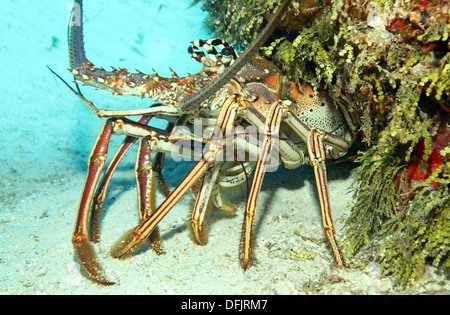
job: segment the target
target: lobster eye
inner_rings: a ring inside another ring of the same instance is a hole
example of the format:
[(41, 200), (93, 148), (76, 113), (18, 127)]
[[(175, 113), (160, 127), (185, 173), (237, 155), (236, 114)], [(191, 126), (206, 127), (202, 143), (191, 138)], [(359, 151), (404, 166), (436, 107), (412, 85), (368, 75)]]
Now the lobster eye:
[(232, 48), (228, 47), (224, 48), (223, 48), (221, 52), (221, 54), (225, 56), (229, 56), (233, 55), (233, 51)]

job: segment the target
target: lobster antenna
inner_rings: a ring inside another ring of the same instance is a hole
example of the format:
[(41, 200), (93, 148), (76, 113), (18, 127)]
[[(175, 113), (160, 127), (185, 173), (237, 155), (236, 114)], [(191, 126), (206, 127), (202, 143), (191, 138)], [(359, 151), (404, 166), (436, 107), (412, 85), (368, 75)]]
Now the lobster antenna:
[(69, 59), (70, 66), (73, 70), (78, 67), (87, 62), (87, 59), (85, 53), (83, 37), (83, 17), (82, 0), (75, 0), (73, 3), (74, 5), (68, 21), (68, 37), (69, 55)]
[(182, 109), (187, 111), (194, 110), (199, 107), (199, 105), (213, 95), (237, 74), (248, 61), (268, 39), (278, 25), (280, 20), (290, 4), (292, 0), (285, 0), (263, 30), (253, 42), (235, 62), (230, 67), (211, 83), (205, 86), (197, 92), (192, 95), (184, 97), (180, 104)]

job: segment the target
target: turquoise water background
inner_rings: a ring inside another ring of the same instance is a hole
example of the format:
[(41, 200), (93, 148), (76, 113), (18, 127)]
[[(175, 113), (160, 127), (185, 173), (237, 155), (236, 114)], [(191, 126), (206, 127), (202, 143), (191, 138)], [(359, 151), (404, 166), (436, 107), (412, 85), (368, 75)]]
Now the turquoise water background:
[[(86, 161), (99, 130), (104, 121), (98, 118), (48, 70), (47, 65), (69, 82), (74, 80), (68, 71), (67, 20), (73, 2), (48, 0), (39, 1), (3, 0), (0, 4), (1, 29), (0, 36), (0, 58), (2, 65), (0, 80), (0, 102), (2, 110), (0, 117), (0, 132), (2, 139), (0, 143), (0, 173), (2, 180), (0, 191), (0, 202), (7, 206), (37, 190), (40, 186), (69, 180), (74, 173), (86, 171)], [(150, 73), (155, 69), (160, 75), (170, 76), (169, 66), (182, 76), (199, 71), (202, 67), (189, 56), (187, 48), (193, 40), (210, 37), (209, 32), (202, 26), (206, 13), (201, 10), (201, 5), (191, 6), (191, 0), (143, 1), (118, 1), (88, 0), (84, 2), (85, 44), (88, 59), (96, 65), (107, 69), (111, 66)], [(101, 109), (131, 109), (144, 108), (152, 104), (152, 100), (129, 97), (114, 97), (108, 92), (96, 90), (90, 87), (82, 87), (83, 94)]]

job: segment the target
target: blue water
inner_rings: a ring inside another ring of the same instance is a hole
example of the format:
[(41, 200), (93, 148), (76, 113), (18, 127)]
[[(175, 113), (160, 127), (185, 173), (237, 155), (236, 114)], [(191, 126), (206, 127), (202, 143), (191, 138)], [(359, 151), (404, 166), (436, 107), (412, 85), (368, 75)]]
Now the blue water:
[[(73, 80), (68, 70), (67, 35), (67, 19), (72, 2), (51, 0), (33, 1), (20, 1), (2, 0), (0, 4), (0, 18), (2, 25), (0, 35), (0, 58), (2, 65), (0, 80), (0, 100), (2, 112), (0, 119), (0, 133), (2, 137), (0, 144), (0, 174), (3, 180), (0, 190), (0, 200), (9, 204), (38, 189), (40, 185), (60, 180), (86, 169), (86, 160), (103, 122), (91, 112), (47, 69), (47, 65), (69, 82)], [(190, 0), (122, 1), (86, 0), (84, 4), (85, 14), (85, 45), (88, 59), (96, 65), (107, 69), (111, 66), (150, 73), (155, 69), (163, 76), (170, 76), (169, 66), (181, 76), (198, 72), (202, 67), (187, 54), (187, 48), (193, 40), (210, 37), (210, 33), (202, 26), (206, 14), (199, 5), (192, 7)], [(152, 100), (129, 97), (113, 97), (109, 92), (97, 91), (89, 86), (81, 89), (85, 96), (100, 108), (111, 109), (131, 109), (148, 107)]]

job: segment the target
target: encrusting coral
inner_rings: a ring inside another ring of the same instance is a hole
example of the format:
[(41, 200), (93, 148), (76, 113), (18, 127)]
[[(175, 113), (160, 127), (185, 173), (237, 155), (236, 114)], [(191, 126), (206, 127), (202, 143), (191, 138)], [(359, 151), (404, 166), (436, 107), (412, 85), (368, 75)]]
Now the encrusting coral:
[[(380, 0), (368, 1), (346, 0), (294, 0), (279, 28), (262, 50), (266, 56), (273, 59), (287, 74), (298, 82), (310, 84), (315, 88), (325, 87), (334, 98), (343, 98), (349, 102), (351, 110), (359, 117), (362, 143), (368, 148), (357, 158), (360, 165), (356, 170), (359, 175), (354, 186), (355, 198), (347, 224), (344, 246), (348, 257), (356, 256), (380, 263), (385, 274), (392, 275), (401, 286), (422, 276), (425, 264), (429, 263), (447, 272), (450, 268), (450, 193), (450, 124), (450, 51), (449, 47), (450, 19), (450, 0)], [(203, 9), (209, 12), (208, 26), (218, 36), (240, 49), (249, 44), (280, 4), (282, 0), (202, 0)]]

